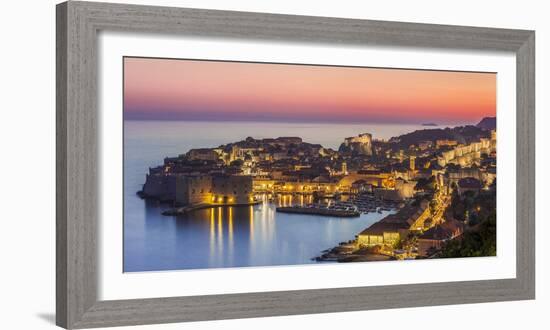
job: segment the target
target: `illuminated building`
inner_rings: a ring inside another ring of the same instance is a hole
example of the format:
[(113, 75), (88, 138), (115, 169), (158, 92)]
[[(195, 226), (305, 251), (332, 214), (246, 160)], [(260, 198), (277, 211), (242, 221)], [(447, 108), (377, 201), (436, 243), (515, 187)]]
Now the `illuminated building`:
[(348, 163), (344, 162), (343, 161), (341, 170), (342, 174), (347, 175), (348, 173), (347, 168), (347, 164)]
[(456, 140), (440, 139), (438, 140), (436, 140), (436, 147), (439, 148), (444, 146), (448, 146), (453, 147), (459, 144), (458, 143)]
[(253, 200), (252, 177), (248, 176), (233, 175), (231, 176), (214, 176), (212, 179), (212, 194), (223, 203), (247, 204)]
[(191, 149), (187, 154), (190, 160), (207, 160), (214, 161), (219, 160), (220, 156), (217, 152), (212, 149), (202, 148), (198, 149)]
[(397, 213), (389, 215), (369, 227), (357, 235), (357, 244), (359, 247), (366, 246), (383, 245), (392, 246), (408, 235), (411, 230), (415, 231), (423, 228), (425, 221), (430, 217), (429, 203), (426, 201), (422, 201), (419, 207), (406, 206)]
[(182, 176), (177, 177), (176, 184), (176, 193), (175, 200), (177, 204), (182, 205), (205, 203), (211, 202), (212, 194), (211, 190), (212, 184), (212, 177), (208, 175), (192, 176)]
[(339, 149), (340, 152), (356, 154), (361, 155), (369, 155), (369, 156), (373, 154), (372, 149), (372, 135), (369, 133), (364, 133), (357, 136), (345, 138), (344, 142), (341, 145)]

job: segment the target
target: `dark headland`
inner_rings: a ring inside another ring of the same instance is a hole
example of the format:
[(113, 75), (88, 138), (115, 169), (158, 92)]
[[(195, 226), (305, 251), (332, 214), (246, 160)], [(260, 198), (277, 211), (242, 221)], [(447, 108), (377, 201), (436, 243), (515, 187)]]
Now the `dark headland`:
[(495, 130), (496, 128), (496, 117), (485, 117), (475, 126), (477, 127), (486, 130)]

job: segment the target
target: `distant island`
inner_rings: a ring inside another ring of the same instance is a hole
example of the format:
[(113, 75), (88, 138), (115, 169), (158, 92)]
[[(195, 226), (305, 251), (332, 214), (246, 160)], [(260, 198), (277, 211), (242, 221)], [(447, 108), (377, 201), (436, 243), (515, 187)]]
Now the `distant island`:
[(438, 124), (431, 122), (429, 123), (423, 123), (420, 125), (425, 126), (438, 126)]

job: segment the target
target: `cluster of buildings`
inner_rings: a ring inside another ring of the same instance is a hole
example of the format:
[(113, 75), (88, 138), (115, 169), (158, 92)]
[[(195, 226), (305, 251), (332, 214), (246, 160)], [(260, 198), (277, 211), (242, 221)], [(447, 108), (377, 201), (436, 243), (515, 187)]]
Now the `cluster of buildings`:
[(428, 257), (441, 249), (447, 241), (460, 237), (464, 231), (465, 225), (464, 223), (444, 214), (444, 210), (448, 205), (448, 200), (440, 205), (441, 210), (434, 213), (430, 207), (428, 200), (423, 200), (418, 206), (407, 205), (394, 214), (389, 215), (364, 230), (357, 235), (356, 243), (359, 248), (364, 247), (381, 246), (389, 248), (389, 253), (393, 255), (394, 249), (398, 244), (411, 237), (410, 234), (417, 234), (415, 256)]
[[(254, 199), (254, 194), (265, 193), (310, 194), (317, 193), (327, 197), (342, 192), (341, 180), (348, 174), (346, 161), (341, 160), (337, 151), (324, 148), (320, 145), (303, 142), (300, 137), (284, 137), (264, 139), (250, 138), (214, 148), (191, 149), (185, 154), (172, 158), (164, 158), (164, 165), (149, 169), (144, 186), (140, 194), (144, 197), (157, 199), (181, 205), (212, 202), (239, 203)], [(371, 182), (379, 184), (382, 176), (378, 174), (360, 175)]]
[(394, 246), (403, 239), (407, 237), (412, 230), (421, 230), (425, 228), (429, 228), (434, 225), (431, 221), (429, 204), (428, 200), (424, 200), (417, 206), (408, 205), (400, 209), (397, 213), (389, 215), (367, 228), (357, 235), (357, 243), (360, 247), (365, 246), (385, 245), (390, 246)]
[[(411, 232), (421, 232), (419, 252), (425, 254), (441, 245), (444, 240), (452, 239), (461, 234), (461, 227), (452, 221), (445, 221), (444, 210), (448, 204), (450, 194), (455, 188), (459, 194), (487, 189), (496, 182), (496, 131), (481, 131), (482, 137), (466, 144), (454, 139), (420, 139), (404, 147), (398, 137), (387, 141), (373, 139), (371, 134), (367, 133), (345, 139), (337, 151), (320, 145), (305, 142), (299, 137), (286, 137), (257, 139), (249, 137), (244, 140), (210, 148), (193, 149), (177, 157), (165, 158), (163, 165), (149, 169), (143, 189), (138, 193), (145, 198), (153, 198), (179, 205), (246, 205), (257, 202), (256, 196), (261, 194), (278, 195), (312, 195), (316, 197), (336, 198), (340, 195), (350, 195), (368, 193), (382, 200), (402, 201), (405, 206), (396, 213), (385, 218), (358, 234), (356, 243), (361, 246), (392, 245), (406, 237)], [(413, 199), (420, 200), (414, 206), (409, 202)], [(429, 196), (429, 191), (438, 193)]]
[(492, 132), (491, 134), (493, 138), (481, 138), (480, 141), (475, 142), (465, 145), (460, 145), (452, 147), (450, 150), (444, 151), (438, 156), (437, 161), (439, 165), (443, 167), (449, 164), (454, 164), (462, 166), (469, 166), (473, 162), (481, 158), (481, 154), (491, 154), (496, 148), (496, 133)]
[(212, 205), (226, 204), (245, 205), (254, 202), (254, 195), (252, 187), (252, 179), (250, 176), (236, 175), (228, 175), (217, 173), (176, 174), (172, 173), (165, 173), (152, 168), (147, 176), (142, 192), (138, 192), (142, 197), (158, 199), (165, 202), (169, 202), (178, 205), (214, 204)]
[[(312, 169), (317, 160), (327, 154), (325, 149), (319, 145), (304, 143), (300, 137), (281, 137), (274, 139), (263, 139), (259, 140), (251, 138), (214, 148), (191, 149), (185, 154), (171, 158), (165, 158), (163, 165), (149, 169), (143, 189), (138, 193), (145, 198), (152, 198), (178, 205), (208, 204), (249, 204), (255, 202), (254, 195), (263, 191), (292, 188), (306, 192), (322, 189), (334, 191), (334, 181), (329, 178), (329, 172)], [(280, 184), (280, 180), (289, 177), (295, 178), (292, 185)], [(298, 189), (299, 182), (304, 182)], [(294, 177), (296, 172), (300, 177)], [(321, 175), (327, 173), (327, 178)]]
[(445, 243), (459, 237), (463, 234), (465, 225), (461, 222), (453, 218), (447, 218), (445, 221), (438, 225), (430, 228), (419, 236), (418, 241), (418, 255), (425, 257), (432, 255), (441, 249)]
[[(371, 135), (367, 133), (354, 137), (346, 138), (339, 151), (325, 148), (320, 145), (303, 142), (300, 137), (284, 137), (264, 139), (250, 138), (214, 148), (193, 149), (177, 157), (165, 158), (163, 165), (149, 169), (144, 186), (140, 194), (144, 197), (157, 199), (182, 205), (215, 201), (240, 201), (251, 200), (255, 194), (265, 193), (276, 194), (314, 194), (320, 197), (333, 197), (338, 194), (349, 194), (355, 191), (372, 192), (381, 198), (399, 200), (410, 198), (413, 194), (414, 183), (396, 177), (393, 172), (380, 169), (372, 169), (347, 165), (358, 158), (371, 157), (373, 153)], [(230, 186), (234, 188), (226, 191), (222, 187)]]
[[(409, 202), (395, 214), (389, 215), (364, 230), (357, 235), (356, 243), (358, 247), (367, 247), (378, 246), (387, 247), (389, 251), (415, 233), (415, 256), (427, 257), (440, 250), (447, 241), (460, 237), (465, 229), (465, 224), (445, 212), (451, 201), (451, 193), (455, 190), (459, 197), (469, 193), (475, 195), (484, 190), (494, 190), (496, 182), (496, 131), (487, 132), (487, 136), (469, 143), (461, 143), (456, 140), (446, 139), (431, 141), (422, 140), (412, 145), (406, 150), (386, 150), (386, 158), (391, 160), (384, 166), (393, 168), (392, 177), (393, 189), (378, 190), (381, 198), (407, 199), (414, 196), (416, 203)], [(432, 191), (425, 198), (421, 197), (428, 190)], [(430, 183), (423, 185), (419, 182)]]

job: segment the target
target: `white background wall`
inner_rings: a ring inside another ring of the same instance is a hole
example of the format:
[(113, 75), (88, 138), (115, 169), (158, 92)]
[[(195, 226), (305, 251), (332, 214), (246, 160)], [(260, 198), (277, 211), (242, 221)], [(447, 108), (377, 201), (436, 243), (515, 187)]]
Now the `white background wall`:
[[(55, 307), (55, 234), (55, 23), (55, 1), (27, 0), (4, 2), (0, 14), (1, 33), (0, 90), (0, 172), (2, 177), (0, 189), (0, 303), (1, 308), (0, 329), (53, 329)], [(416, 329), (444, 328), (448, 329), (483, 328), (506, 329), (534, 327), (539, 329), (548, 327), (547, 313), (550, 307), (550, 293), (548, 282), (550, 260), (542, 235), (550, 229), (542, 210), (550, 195), (542, 188), (550, 184), (549, 175), (543, 171), (550, 159), (544, 152), (549, 147), (543, 142), (550, 139), (548, 127), (550, 97), (547, 92), (550, 88), (550, 23), (545, 1), (487, 1), (406, 1), (326, 1), (286, 0), (254, 1), (250, 0), (214, 1), (135, 1), (109, 1), (219, 9), (419, 22), (528, 29), (537, 30), (537, 205), (543, 206), (537, 209), (537, 301), (497, 303), (298, 316), (149, 326), (141, 327), (145, 329), (238, 329), (315, 327), (319, 329), (346, 328), (376, 328), (380, 327)]]

